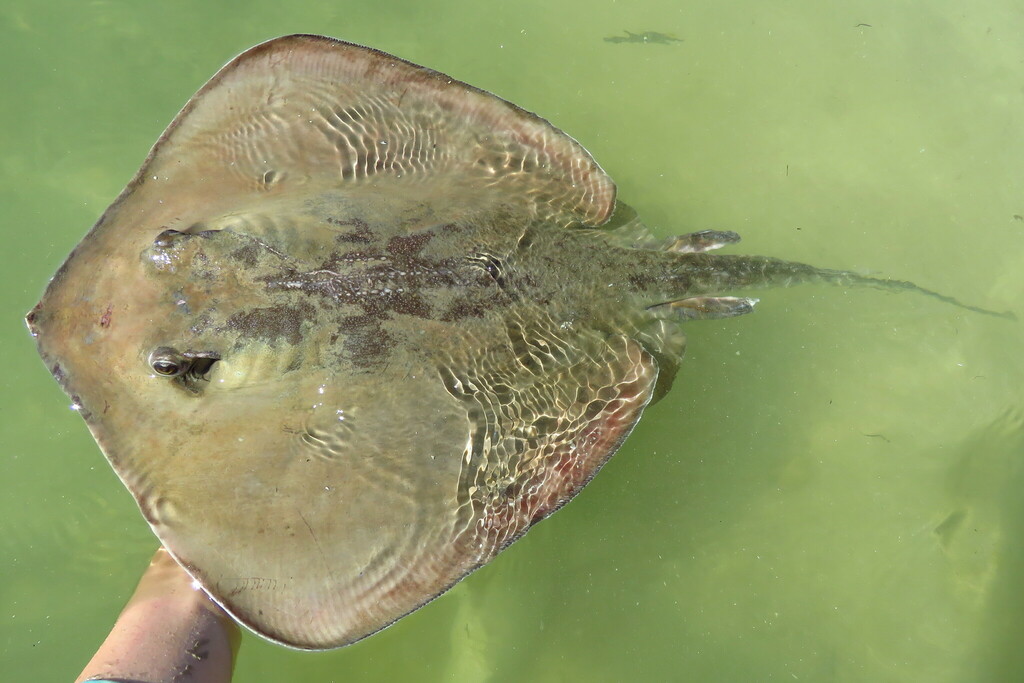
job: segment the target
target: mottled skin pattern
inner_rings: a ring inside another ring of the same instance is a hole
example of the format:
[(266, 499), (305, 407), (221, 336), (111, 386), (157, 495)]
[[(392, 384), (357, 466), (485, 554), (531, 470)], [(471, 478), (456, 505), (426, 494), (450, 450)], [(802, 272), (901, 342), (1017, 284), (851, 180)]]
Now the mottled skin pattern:
[(260, 635), (295, 648), (320, 649), (341, 646), (373, 633), (442, 593), (575, 495), (619, 447), (650, 402), (668, 389), (684, 350), (681, 321), (746, 314), (755, 302), (727, 295), (745, 287), (819, 280), (914, 288), (765, 258), (703, 254), (738, 239), (733, 233), (701, 232), (660, 243), (650, 238), (623, 204), (616, 208), (614, 185), (582, 147), (547, 122), (485, 92), (380, 52), (316, 36), (290, 36), (259, 45), (232, 61), (195, 95), (160, 138), (135, 178), (68, 258), (27, 320), (45, 363), (66, 391), (162, 543), (228, 612)]
[[(457, 489), (456, 543), (484, 561), (562, 503), (592, 476), (594, 468), (610, 454), (609, 439), (616, 446), (650, 396), (654, 354), (679, 356), (681, 348), (664, 348), (682, 338), (666, 334), (657, 316), (645, 310), (677, 292), (680, 257), (665, 252), (646, 254), (615, 244), (614, 233), (581, 229), (569, 230), (512, 214), (490, 217), (486, 223), (463, 222), (411, 229), (399, 221), (382, 221), (339, 195), (289, 218), (303, 229), (287, 234), (276, 230), (264, 214), (261, 224), (233, 215), (230, 227), (198, 223), (185, 232), (164, 231), (144, 255), (144, 262), (169, 296), (165, 304), (189, 336), (179, 343), (182, 353), (210, 355), (227, 364), (259, 343), (288, 360), (280, 375), (328, 369), (332, 377), (397, 382), (415, 369), (434, 378), (465, 412), (471, 426)], [(336, 437), (308, 426), (294, 428), (315, 457), (344, 458)], [(181, 375), (170, 380), (191, 394), (217, 389), (210, 376)], [(309, 255), (307, 236), (320, 230), (332, 234)]]

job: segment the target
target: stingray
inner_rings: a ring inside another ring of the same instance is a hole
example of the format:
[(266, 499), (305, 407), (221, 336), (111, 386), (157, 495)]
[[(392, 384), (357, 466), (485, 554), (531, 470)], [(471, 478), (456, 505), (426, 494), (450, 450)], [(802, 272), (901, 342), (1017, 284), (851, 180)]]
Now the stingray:
[(923, 291), (913, 285), (761, 257), (707, 253), (739, 239), (734, 233), (705, 231), (657, 241), (616, 198), (614, 183), (580, 144), (544, 120), (486, 92), (376, 50), (317, 36), (295, 35), (260, 44), (227, 63), (186, 105), (158, 140), (137, 174), (61, 266), (27, 320), (45, 363), (66, 392), (161, 543), (229, 614), (262, 637), (299, 649), (326, 649), (349, 644), (383, 628), (441, 594), (575, 496), (621, 445), (648, 405), (667, 392), (684, 351), (681, 322), (746, 314), (756, 301), (734, 293), (751, 287), (821, 281)]

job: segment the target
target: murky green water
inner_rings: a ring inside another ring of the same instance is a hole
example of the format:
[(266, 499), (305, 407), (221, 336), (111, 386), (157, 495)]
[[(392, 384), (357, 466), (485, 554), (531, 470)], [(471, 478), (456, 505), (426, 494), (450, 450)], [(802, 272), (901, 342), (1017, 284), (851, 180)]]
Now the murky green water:
[[(153, 3), (11, 0), (0, 8), (0, 45), (5, 87), (0, 107), (0, 219), (3, 229), (0, 353), (3, 358), (0, 470), (0, 671), (70, 681), (102, 640), (157, 543), (42, 364), (20, 320), (58, 264), (132, 175), (153, 141), (189, 95), (229, 57), (258, 41), (290, 32), (318, 32), (378, 47), (491, 90), (552, 120), (586, 145), (659, 235), (714, 227), (743, 233), (742, 250), (902, 278), (1024, 317), (1024, 15), (1014, 2), (836, 3), (538, 1), (512, 3), (342, 2)], [(577, 500), (439, 601), (364, 642), (329, 654), (301, 654), (246, 638), (236, 681), (442, 680), (447, 681), (677, 680), (1012, 681), (1024, 670), (1024, 476), (1023, 325), (970, 314), (921, 297), (806, 287), (765, 294), (754, 317), (689, 325), (689, 354), (673, 394), (650, 411), (626, 446)], [(674, 33), (685, 41), (668, 45), (611, 44), (601, 39), (625, 30)]]

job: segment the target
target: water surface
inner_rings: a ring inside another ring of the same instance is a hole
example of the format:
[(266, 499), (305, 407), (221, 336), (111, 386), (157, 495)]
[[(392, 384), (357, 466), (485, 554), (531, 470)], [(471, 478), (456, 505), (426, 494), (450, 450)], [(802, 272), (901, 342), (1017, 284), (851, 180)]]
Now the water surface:
[[(305, 3), (152, 3), (13, 0), (0, 9), (0, 47), (7, 93), (0, 103), (0, 212), (5, 233), (0, 348), (6, 361), (1, 402), (0, 515), (0, 664), (43, 680), (72, 679), (102, 640), (155, 548), (155, 541), (68, 402), (42, 366), (20, 321), (62, 259), (125, 184), (176, 110), (221, 64), (253, 43), (290, 32), (317, 32), (378, 47), (500, 94), (562, 127), (590, 150), (659, 235), (707, 228), (738, 230), (745, 238), (739, 250), (908, 279), (974, 303), (1024, 314), (1024, 143), (1022, 137), (1024, 14), (1010, 2), (893, 4), (879, 0), (834, 7), (806, 0), (784, 3), (526, 1), (510, 4), (458, 2)], [(1024, 665), (1018, 642), (1024, 634), (1024, 539), (1021, 325), (964, 312), (925, 298), (821, 287), (764, 293), (756, 316), (689, 325), (690, 349), (673, 394), (651, 409), (625, 447), (577, 500), (436, 603), (358, 645), (320, 656), (293, 652), (246, 637), (236, 681), (806, 680), (1001, 681)], [(664, 31), (684, 40), (670, 45), (614, 44), (602, 39), (625, 31)]]

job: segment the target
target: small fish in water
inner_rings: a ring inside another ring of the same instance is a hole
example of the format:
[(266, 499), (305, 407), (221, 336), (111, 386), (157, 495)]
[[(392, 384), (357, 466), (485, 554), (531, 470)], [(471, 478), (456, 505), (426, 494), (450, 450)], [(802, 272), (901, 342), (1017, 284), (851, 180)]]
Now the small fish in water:
[(757, 301), (738, 293), (751, 288), (825, 282), (919, 292), (977, 312), (981, 310), (912, 285), (770, 258), (708, 253), (739, 240), (733, 232), (704, 231), (656, 241), (615, 197), (615, 185), (582, 146), (548, 122), (484, 91), (376, 50), (317, 36), (295, 35), (258, 45), (228, 63), (185, 106), (157, 142), (140, 170), (63, 264), (26, 320), (43, 357), (163, 545), (227, 612), (259, 635), (303, 650), (339, 647), (370, 635), (443, 593), (575, 496), (625, 440), (647, 406), (668, 391), (685, 349), (681, 323), (749, 314)]
[(629, 31), (624, 31), (625, 36), (610, 36), (603, 39), (605, 42), (616, 43), (641, 43), (662, 44), (666, 45), (676, 42), (683, 42), (683, 40), (669, 34), (648, 31), (641, 33), (633, 33)]

